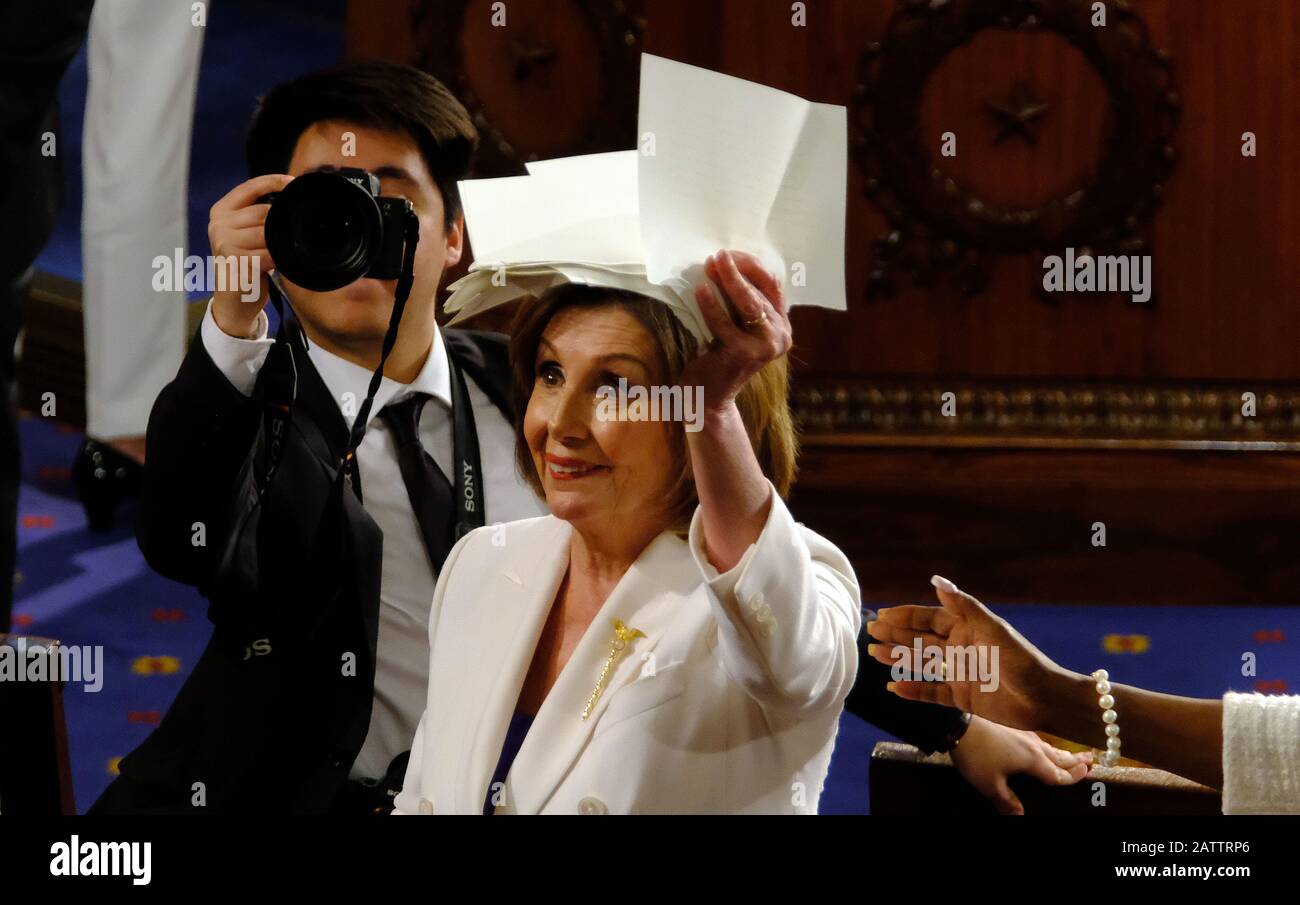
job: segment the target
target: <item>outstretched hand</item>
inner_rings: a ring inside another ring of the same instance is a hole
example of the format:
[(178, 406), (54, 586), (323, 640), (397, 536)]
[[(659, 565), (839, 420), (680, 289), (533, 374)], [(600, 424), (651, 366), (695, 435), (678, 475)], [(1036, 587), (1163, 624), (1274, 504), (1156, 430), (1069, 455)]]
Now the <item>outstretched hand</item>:
[(970, 654), (983, 648), (986, 658), (980, 662), (997, 663), (991, 682), (977, 676), (948, 674), (929, 680), (911, 679), (890, 683), (890, 689), (903, 698), (954, 707), (1013, 728), (1033, 730), (1042, 727), (1045, 714), (1051, 706), (1052, 687), (1065, 671), (975, 598), (962, 592), (947, 579), (934, 575), (933, 582), (941, 607), (906, 605), (877, 610), (877, 619), (867, 624), (868, 633), (882, 643), (868, 646), (873, 658), (887, 665), (894, 665), (905, 652), (897, 650), (898, 644), (910, 649), (918, 638), (924, 649), (933, 647), (943, 651), (943, 663), (960, 665), (971, 660)]

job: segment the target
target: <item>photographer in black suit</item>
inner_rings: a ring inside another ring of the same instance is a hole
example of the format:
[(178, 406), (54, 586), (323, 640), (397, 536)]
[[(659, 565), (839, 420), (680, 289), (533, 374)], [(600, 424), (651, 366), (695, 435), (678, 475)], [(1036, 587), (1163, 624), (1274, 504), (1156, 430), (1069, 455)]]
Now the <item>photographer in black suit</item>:
[[(209, 232), (213, 255), (255, 260), (261, 288), (219, 287), (175, 380), (162, 391), (150, 416), (140, 544), (150, 565), (167, 577), (196, 586), (209, 598), (213, 639), (157, 731), (121, 762), (119, 777), (93, 807), (96, 812), (264, 810), (375, 812), (388, 807), (426, 698), (427, 620), (437, 572), (458, 534), (471, 527), (538, 515), (544, 507), (514, 473), (506, 348), (498, 335), (438, 328), (435, 295), (444, 270), (458, 262), (464, 244), (456, 181), (467, 173), (477, 136), (468, 114), (440, 82), (415, 69), (383, 63), (358, 63), (303, 77), (271, 90), (257, 110), (246, 148), (253, 177), (212, 207)], [(328, 231), (348, 220), (310, 199), (279, 219), (297, 235), (268, 243), (268, 213), (286, 201), (295, 177), (364, 169), (378, 178), (379, 200), (410, 201), (419, 228), (408, 298), (369, 411), (364, 405), (400, 290), (393, 270), (320, 292), (321, 279), (297, 266), (317, 291), (291, 280), (286, 259), (275, 276), (293, 311), (275, 341), (266, 336), (272, 246), (283, 259), (298, 243), (340, 241)], [(362, 413), (369, 424), (353, 456), (350, 451)]]

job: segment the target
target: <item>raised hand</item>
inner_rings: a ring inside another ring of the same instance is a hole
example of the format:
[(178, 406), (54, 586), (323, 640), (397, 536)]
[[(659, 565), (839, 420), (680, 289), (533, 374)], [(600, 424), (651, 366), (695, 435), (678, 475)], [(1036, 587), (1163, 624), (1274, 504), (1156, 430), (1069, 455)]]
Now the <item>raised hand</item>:
[(733, 567), (751, 544), (758, 539), (770, 509), (771, 489), (756, 457), (736, 401), (737, 394), (760, 369), (784, 355), (792, 345), (792, 330), (780, 284), (753, 256), (739, 252), (722, 251), (706, 260), (705, 272), (721, 291), (710, 282), (697, 287), (696, 296), (702, 315), (716, 339), (683, 369), (679, 382), (686, 388), (702, 386), (704, 412), (700, 430), (686, 433), (695, 486), (700, 503), (705, 551), (712, 565), (722, 573)]
[(220, 328), (228, 334), (239, 337), (247, 335), (258, 321), (258, 316), (269, 299), (269, 275), (275, 265), (266, 247), (265, 222), (271, 205), (260, 202), (262, 196), (283, 189), (293, 177), (281, 174), (267, 174), (249, 179), (234, 188), (212, 206), (208, 229), (209, 243), (214, 257), (252, 258), (256, 260), (259, 277), (258, 297), (254, 300), (249, 299), (253, 287), (226, 288), (213, 293), (213, 316)]
[(702, 386), (706, 412), (718, 413), (729, 407), (742, 387), (763, 366), (785, 354), (792, 345), (792, 332), (787, 305), (779, 281), (753, 256), (743, 252), (722, 250), (705, 261), (705, 273), (721, 290), (721, 295), (713, 285), (707, 283), (696, 286), (696, 298), (705, 322), (714, 335), (714, 342), (684, 369), (680, 382), (686, 386)]

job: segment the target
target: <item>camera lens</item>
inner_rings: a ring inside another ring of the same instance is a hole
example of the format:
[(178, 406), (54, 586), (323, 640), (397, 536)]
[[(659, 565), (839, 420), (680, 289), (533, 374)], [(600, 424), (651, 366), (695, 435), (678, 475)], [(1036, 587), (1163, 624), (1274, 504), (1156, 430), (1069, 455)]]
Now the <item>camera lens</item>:
[(378, 206), (370, 192), (341, 176), (331, 173), (308, 173), (292, 181), (274, 201), (266, 223), (267, 247), (280, 273), (290, 281), (313, 291), (324, 292), (342, 287), (364, 275), (381, 245), (382, 223)]

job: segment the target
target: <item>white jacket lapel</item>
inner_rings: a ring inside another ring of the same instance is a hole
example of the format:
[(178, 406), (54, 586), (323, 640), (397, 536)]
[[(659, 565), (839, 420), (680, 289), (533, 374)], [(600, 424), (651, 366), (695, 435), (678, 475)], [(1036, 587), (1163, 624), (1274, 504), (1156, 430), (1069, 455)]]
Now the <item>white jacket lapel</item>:
[[(700, 582), (684, 540), (665, 532), (649, 545), (612, 591), (550, 691), (515, 760), (507, 782), (508, 811), (527, 814), (540, 813), (583, 750), (604, 711), (617, 690), (635, 680), (646, 666), (646, 660)], [(646, 635), (632, 641), (620, 655), (605, 680), (603, 690), (586, 720), (581, 716), (610, 652), (615, 618)]]
[(449, 749), (456, 752), (455, 812), (478, 813), (482, 807), (525, 678), (554, 599), (568, 567), (570, 526), (554, 519), (556, 530), (536, 543), (525, 545), (507, 536), (506, 551), (519, 554), (505, 557), (495, 574), (484, 574), (485, 589), (465, 626), (466, 635), (451, 642), (466, 651), (473, 651), (473, 661), (467, 664), (470, 678), (461, 688), (452, 725), (461, 731)]

